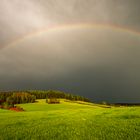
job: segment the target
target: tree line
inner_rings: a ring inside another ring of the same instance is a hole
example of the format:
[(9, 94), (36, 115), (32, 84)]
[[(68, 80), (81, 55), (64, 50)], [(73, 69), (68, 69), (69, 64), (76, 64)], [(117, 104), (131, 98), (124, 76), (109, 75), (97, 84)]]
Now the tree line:
[(28, 103), (32, 103), (35, 102), (36, 99), (59, 99), (61, 98), (74, 101), (82, 101), (89, 102), (89, 99), (82, 96), (75, 95), (68, 93), (62, 92), (64, 91), (50, 90), (45, 91), (41, 90), (29, 90), (27, 91), (15, 91), (11, 92), (13, 91), (7, 92), (0, 92), (0, 105), (4, 104), (3, 103), (7, 104), (11, 106), (14, 106), (14, 104)]
[(31, 95), (35, 95), (36, 97), (36, 99), (41, 99), (52, 98), (56, 98), (61, 99), (59, 98), (66, 99), (76, 101), (81, 101), (90, 102), (90, 100), (89, 99), (82, 96), (76, 95), (70, 94), (72, 93), (67, 93), (62, 91), (54, 90), (40, 91), (42, 90), (37, 91), (39, 90), (31, 90), (26, 92), (30, 93)]

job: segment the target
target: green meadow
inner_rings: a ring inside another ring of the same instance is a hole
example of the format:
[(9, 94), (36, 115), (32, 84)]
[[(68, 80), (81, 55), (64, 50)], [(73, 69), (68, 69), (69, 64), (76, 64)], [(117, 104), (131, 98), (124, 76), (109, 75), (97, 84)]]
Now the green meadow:
[(89, 105), (72, 102), (66, 102), (62, 99), (60, 104), (47, 104), (44, 99), (42, 99), (35, 103), (23, 104), (18, 105), (22, 107), (26, 110), (23, 112), (17, 112), (8, 110), (0, 109), (0, 140), (140, 140), (140, 107), (115, 107), (107, 108), (101, 107), (95, 104), (89, 104)]

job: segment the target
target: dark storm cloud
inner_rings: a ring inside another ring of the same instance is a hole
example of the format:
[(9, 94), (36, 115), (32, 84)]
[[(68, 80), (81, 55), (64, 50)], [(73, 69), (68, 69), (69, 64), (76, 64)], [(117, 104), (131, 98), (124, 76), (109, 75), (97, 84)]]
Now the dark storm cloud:
[(95, 101), (100, 101), (104, 100), (112, 102), (120, 102), (118, 101), (127, 102), (138, 102), (140, 97), (139, 95), (140, 87), (139, 89), (140, 75), (139, 77), (140, 66), (139, 62), (140, 56), (139, 54), (140, 50), (139, 46), (140, 44), (140, 37), (131, 33), (120, 32), (113, 29), (83, 28), (66, 28), (64, 29), (58, 29), (54, 31), (49, 31), (39, 36), (35, 36), (31, 38), (24, 40), (18, 44), (5, 48), (0, 51), (0, 62), (1, 68), (0, 72), (1, 82), (0, 88), (3, 89), (57, 89), (75, 93), (89, 97)]
[[(99, 29), (84, 28), (69, 28), (67, 29), (60, 29), (32, 37), (22, 40), (16, 44), (4, 48), (0, 50), (0, 90), (31, 89), (57, 89), (75, 93), (89, 97), (95, 101), (100, 101), (104, 100), (112, 102), (140, 102), (140, 85), (139, 87), (140, 79), (140, 66), (139, 62), (140, 58), (140, 36), (131, 33), (118, 31), (111, 29), (97, 28)], [(58, 26), (62, 24), (83, 23), (101, 23), (114, 24), (131, 28), (140, 32), (140, 15), (139, 17), (140, 10), (139, 6), (140, 2), (139, 0), (116, 0), (118, 1), (110, 0), (33, 0), (23, 0), (25, 1), (17, 0), (0, 0), (0, 46), (1, 48), (21, 37), (37, 30), (54, 25)]]

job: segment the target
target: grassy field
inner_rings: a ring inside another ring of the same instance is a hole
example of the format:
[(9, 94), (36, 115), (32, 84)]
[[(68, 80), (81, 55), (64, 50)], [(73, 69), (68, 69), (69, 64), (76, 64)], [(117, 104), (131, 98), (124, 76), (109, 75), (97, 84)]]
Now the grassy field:
[(17, 112), (5, 110), (0, 110), (0, 140), (140, 140), (140, 107), (122, 107), (102, 108), (98, 106), (94, 105), (93, 106), (61, 101), (61, 104), (46, 104), (44, 100), (40, 100), (36, 103), (28, 104), (21, 104), (20, 106), (27, 110), (24, 112)]

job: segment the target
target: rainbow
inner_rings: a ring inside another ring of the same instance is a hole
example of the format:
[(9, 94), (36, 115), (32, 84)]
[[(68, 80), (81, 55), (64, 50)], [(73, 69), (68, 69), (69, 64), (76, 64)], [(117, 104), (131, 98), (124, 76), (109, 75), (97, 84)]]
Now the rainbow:
[(140, 32), (133, 29), (121, 26), (120, 26), (113, 24), (108, 24), (92, 23), (76, 23), (72, 24), (64, 24), (52, 26), (45, 27), (30, 33), (18, 38), (11, 42), (7, 45), (3, 47), (2, 48), (15, 45), (18, 44), (23, 41), (29, 38), (31, 38), (37, 35), (39, 35), (45, 32), (50, 31), (54, 31), (58, 30), (62, 29), (61, 30), (69, 28), (100, 28), (109, 29), (116, 30), (122, 32), (126, 32), (136, 35), (140, 35)]

